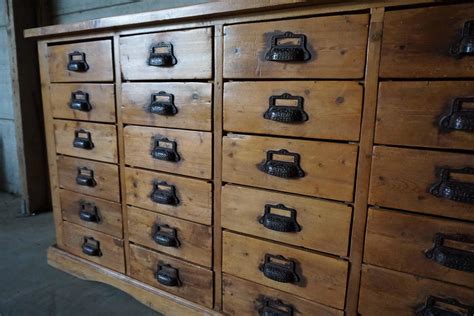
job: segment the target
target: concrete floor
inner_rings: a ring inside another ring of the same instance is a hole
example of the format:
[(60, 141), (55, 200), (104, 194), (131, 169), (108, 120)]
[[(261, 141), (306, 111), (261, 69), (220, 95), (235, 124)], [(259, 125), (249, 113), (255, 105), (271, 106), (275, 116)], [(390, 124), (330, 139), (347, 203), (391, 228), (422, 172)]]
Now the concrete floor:
[(48, 266), (46, 262), (46, 251), (49, 246), (54, 243), (54, 230), (52, 213), (46, 213), (28, 217), (19, 216), (20, 199), (0, 192), (0, 316), (10, 316), (32, 315), (36, 316), (49, 315), (63, 315), (67, 316), (84, 315), (134, 315), (138, 316), (159, 315), (126, 294), (107, 285), (99, 283), (81, 280)]

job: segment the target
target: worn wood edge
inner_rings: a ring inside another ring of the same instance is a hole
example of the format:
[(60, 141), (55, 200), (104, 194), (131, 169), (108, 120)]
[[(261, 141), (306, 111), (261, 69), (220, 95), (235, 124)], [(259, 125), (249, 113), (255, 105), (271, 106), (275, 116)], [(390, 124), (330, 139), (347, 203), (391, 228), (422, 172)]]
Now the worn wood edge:
[(60, 249), (53, 245), (48, 248), (47, 260), (49, 265), (55, 268), (84, 280), (99, 282), (110, 285), (128, 294), (141, 303), (158, 312), (168, 315), (223, 315), (219, 313), (194, 303), (160, 290), (120, 273), (70, 254)]

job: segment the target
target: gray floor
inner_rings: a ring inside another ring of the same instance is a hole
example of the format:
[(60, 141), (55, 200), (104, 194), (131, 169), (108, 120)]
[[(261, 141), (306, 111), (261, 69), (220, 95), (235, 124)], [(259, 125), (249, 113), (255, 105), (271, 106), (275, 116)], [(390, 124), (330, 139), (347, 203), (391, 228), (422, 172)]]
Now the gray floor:
[(107, 285), (94, 282), (83, 281), (48, 266), (46, 262), (46, 251), (49, 245), (54, 244), (54, 229), (51, 212), (30, 217), (23, 217), (18, 214), (20, 201), (19, 199), (0, 192), (0, 316), (7, 316), (32, 315), (36, 316), (49, 315), (65, 315), (69, 316), (78, 315), (145, 315), (158, 315), (126, 294)]

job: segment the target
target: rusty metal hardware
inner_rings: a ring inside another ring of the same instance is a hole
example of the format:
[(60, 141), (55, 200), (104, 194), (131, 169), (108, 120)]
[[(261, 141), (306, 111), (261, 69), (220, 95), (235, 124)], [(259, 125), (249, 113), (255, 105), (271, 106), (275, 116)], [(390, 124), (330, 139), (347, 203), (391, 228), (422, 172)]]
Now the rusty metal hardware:
[[(271, 41), (271, 46), (270, 50), (266, 53), (265, 58), (267, 61), (286, 62), (303, 62), (308, 60), (312, 57), (306, 47), (306, 35), (302, 34), (295, 34), (291, 32), (287, 32), (282, 34), (273, 35)], [(296, 39), (297, 43), (295, 44), (286, 42), (290, 39)]]
[[(304, 98), (300, 96), (293, 96), (287, 93), (278, 96), (276, 95), (269, 97), (269, 107), (263, 116), (265, 119), (279, 122), (288, 123), (300, 123), (308, 120), (308, 116), (303, 108)], [(296, 106), (284, 105), (276, 105), (277, 100), (294, 100), (298, 103)]]

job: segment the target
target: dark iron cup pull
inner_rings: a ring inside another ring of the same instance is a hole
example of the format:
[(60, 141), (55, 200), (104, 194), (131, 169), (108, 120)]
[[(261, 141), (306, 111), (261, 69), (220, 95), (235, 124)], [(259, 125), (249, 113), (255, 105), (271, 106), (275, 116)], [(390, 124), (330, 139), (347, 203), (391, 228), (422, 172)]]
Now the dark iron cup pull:
[(87, 112), (91, 111), (92, 107), (89, 100), (89, 94), (85, 92), (78, 90), (79, 91), (72, 92), (71, 95), (71, 99), (69, 105), (69, 107), (73, 110)]
[(102, 254), (100, 247), (100, 242), (96, 240), (92, 237), (84, 237), (83, 243), (82, 246), (82, 251), (85, 255), (99, 257), (103, 255)]
[(168, 205), (172, 205), (174, 206), (179, 205), (179, 199), (176, 194), (176, 187), (173, 185), (171, 185), (164, 181), (160, 182), (153, 182), (153, 190), (150, 196), (152, 201), (156, 203)]
[(89, 65), (86, 61), (86, 56), (84, 52), (75, 51), (73, 52), (68, 54), (68, 63), (67, 68), (69, 71), (78, 72), (85, 72), (89, 69)]
[(180, 157), (177, 151), (177, 143), (166, 138), (154, 138), (154, 147), (151, 154), (153, 158), (160, 160), (172, 162), (180, 162)]
[(180, 242), (177, 236), (177, 232), (176, 228), (173, 228), (166, 224), (156, 224), (154, 229), (153, 240), (158, 244), (165, 247), (172, 247), (177, 248), (180, 246)]
[(423, 307), (416, 311), (415, 315), (418, 316), (474, 316), (474, 305), (466, 305), (453, 298), (443, 298), (432, 296), (428, 296), (426, 301)]
[(277, 255), (265, 254), (264, 263), (259, 266), (260, 271), (262, 271), (265, 277), (278, 282), (285, 283), (297, 283), (300, 279), (295, 270), (296, 268), (296, 263), (292, 260), (287, 259), (281, 255)]
[(468, 167), (458, 169), (450, 168), (440, 168), (438, 182), (433, 185), (430, 189), (430, 193), (435, 196), (441, 198), (458, 202), (473, 204), (474, 202), (474, 182), (463, 182), (452, 178), (452, 174), (461, 174), (474, 175), (474, 168)]
[(465, 244), (474, 247), (474, 237), (460, 234), (451, 235), (447, 235), (440, 233), (436, 233), (434, 240), (434, 247), (425, 251), (425, 257), (438, 263), (439, 264), (448, 268), (466, 272), (474, 272), (474, 252), (468, 251), (463, 249), (455, 248), (445, 245), (445, 241), (452, 241)]
[(79, 217), (82, 221), (89, 222), (98, 223), (100, 222), (100, 218), (98, 214), (98, 210), (97, 206), (93, 203), (82, 201), (79, 202), (80, 206)]
[(464, 98), (456, 98), (450, 107), (449, 112), (441, 117), (439, 122), (439, 126), (442, 131), (446, 132), (455, 131), (474, 132), (474, 109), (463, 109), (463, 103), (474, 103), (474, 97), (466, 97)]
[[(292, 153), (284, 149), (276, 151), (272, 150), (267, 151), (266, 157), (266, 161), (260, 165), (260, 169), (264, 172), (270, 175), (278, 177), (291, 179), (292, 178), (299, 178), (304, 177), (305, 173), (300, 166), (300, 155), (297, 153)], [(276, 154), (277, 155), (288, 156), (293, 158), (293, 162), (287, 161), (274, 160), (272, 156)]]
[[(295, 34), (291, 32), (287, 32), (283, 34), (273, 35), (271, 41), (271, 45), (270, 50), (266, 53), (265, 58), (267, 61), (288, 62), (303, 62), (308, 60), (312, 57), (306, 47), (306, 36), (303, 34)], [(288, 43), (290, 39), (294, 39), (298, 43)]]
[[(308, 116), (303, 107), (304, 98), (300, 96), (293, 96), (287, 93), (285, 93), (279, 96), (271, 96), (269, 99), (269, 107), (263, 115), (265, 119), (279, 122), (288, 123), (300, 123), (308, 120)], [(284, 105), (276, 105), (277, 100), (292, 100), (296, 101), (296, 106)]]
[(179, 277), (179, 270), (175, 268), (168, 264), (159, 263), (157, 269), (155, 277), (160, 284), (171, 287), (177, 287), (181, 286), (182, 283)]
[(83, 186), (92, 187), (93, 187), (97, 184), (94, 178), (94, 171), (85, 167), (80, 167), (77, 169), (76, 184)]
[(165, 67), (169, 67), (173, 66), (177, 64), (177, 60), (174, 54), (173, 49), (173, 45), (168, 42), (159, 42), (159, 43), (151, 47), (150, 51), (150, 55), (148, 61), (148, 66)]
[(292, 305), (283, 303), (281, 300), (275, 299), (275, 300), (267, 297), (263, 297), (262, 302), (262, 307), (257, 311), (259, 312), (259, 316), (293, 316), (294, 312), (294, 308)]
[(94, 149), (94, 145), (91, 138), (91, 133), (83, 129), (81, 129), (75, 131), (75, 135), (73, 143), (73, 147), (88, 150)]
[(178, 111), (177, 107), (174, 104), (174, 94), (169, 94), (163, 91), (159, 91), (161, 92), (151, 94), (151, 102), (148, 108), (149, 112), (155, 114), (166, 116), (171, 116), (175, 115)]
[[(268, 229), (280, 232), (297, 232), (301, 231), (301, 227), (299, 225), (296, 220), (296, 210), (294, 209), (288, 208), (282, 204), (272, 205), (266, 203), (263, 216), (259, 218), (258, 222)], [(277, 209), (284, 212), (290, 214), (288, 216), (272, 213), (272, 209)]]
[(466, 21), (463, 28), (462, 35), (461, 39), (452, 46), (450, 52), (453, 55), (457, 57), (462, 57), (468, 55), (474, 55), (474, 21), (472, 20), (470, 21)]

